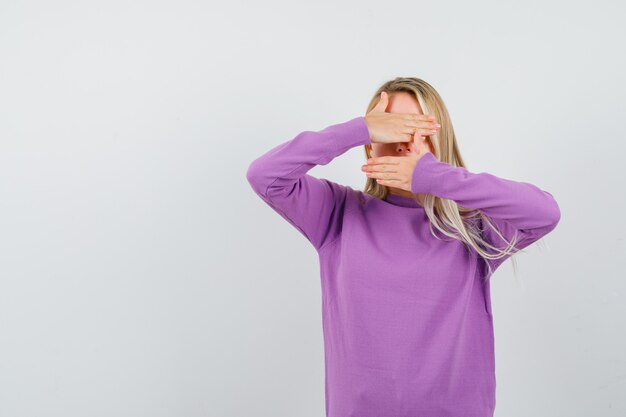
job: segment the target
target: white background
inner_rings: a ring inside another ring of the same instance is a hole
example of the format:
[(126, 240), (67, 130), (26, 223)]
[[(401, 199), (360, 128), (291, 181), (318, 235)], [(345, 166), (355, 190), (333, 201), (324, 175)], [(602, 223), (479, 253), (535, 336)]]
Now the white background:
[[(319, 271), (316, 254), (309, 242), (254, 194), (244, 176), (251, 160), (304, 130), (315, 130), (359, 116), (380, 84), (398, 76), (414, 76), (432, 83), (447, 104), (468, 169), (534, 183), (555, 195), (563, 217), (554, 232), (518, 256), (518, 280), (508, 260), (492, 279), (492, 299), (496, 331), (497, 417), (618, 416), (626, 415), (626, 329), (624, 122), (625, 107), (624, 3), (619, 1), (429, 2), (353, 2), (30, 1), (0, 1), (0, 417), (45, 416), (191, 416), (321, 417), (324, 412), (324, 374)], [(362, 147), (310, 172), (359, 189), (364, 187)]]

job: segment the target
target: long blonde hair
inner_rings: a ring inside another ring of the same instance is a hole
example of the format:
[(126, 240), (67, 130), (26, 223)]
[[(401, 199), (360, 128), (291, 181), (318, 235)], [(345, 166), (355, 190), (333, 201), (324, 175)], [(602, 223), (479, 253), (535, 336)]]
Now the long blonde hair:
[[(443, 199), (431, 194), (426, 194), (422, 204), (430, 222), (430, 230), (432, 235), (439, 239), (432, 227), (450, 238), (459, 240), (475, 251), (484, 259), (488, 269), (485, 279), (489, 278), (493, 272), (491, 264), (488, 260), (496, 260), (518, 252), (515, 246), (518, 238), (517, 234), (508, 242), (494, 223), (479, 210), (461, 207), (453, 200)], [(406, 92), (416, 98), (424, 114), (433, 114), (441, 127), (439, 133), (431, 136), (429, 142), (436, 158), (440, 161), (459, 167), (466, 167), (459, 150), (450, 116), (442, 99), (435, 89), (426, 81), (413, 77), (398, 77), (384, 83), (373, 96), (367, 108), (367, 114), (377, 105), (382, 91), (391, 94), (399, 92)], [(493, 229), (497, 236), (508, 244), (502, 249), (493, 246), (482, 237), (479, 223), (481, 219), (483, 224)], [(365, 187), (364, 192), (375, 197), (383, 199), (389, 194), (389, 187), (379, 184), (372, 178), (368, 178)], [(371, 145), (367, 143), (364, 147), (366, 158), (370, 158)], [(512, 257), (514, 272), (517, 273), (515, 261)]]

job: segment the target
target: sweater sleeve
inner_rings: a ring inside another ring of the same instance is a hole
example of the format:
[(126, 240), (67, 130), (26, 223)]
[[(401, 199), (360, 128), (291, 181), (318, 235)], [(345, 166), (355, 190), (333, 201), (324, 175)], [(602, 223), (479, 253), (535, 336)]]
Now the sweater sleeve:
[[(518, 238), (515, 248), (520, 250), (528, 246), (553, 230), (560, 220), (560, 209), (553, 195), (527, 182), (519, 182), (498, 177), (487, 172), (473, 173), (462, 167), (457, 167), (439, 160), (429, 152), (420, 158), (412, 174), (411, 189), (413, 193), (431, 194), (441, 198), (453, 200), (462, 207), (481, 210), (498, 228), (503, 236), (509, 241), (517, 232)], [(483, 238), (492, 245), (500, 249), (506, 248), (506, 244), (489, 226), (481, 224)], [(509, 257), (490, 261), (494, 270)]]
[(360, 116), (345, 122), (329, 126), (319, 131), (303, 131), (290, 140), (277, 146), (253, 161), (248, 168), (246, 178), (257, 195), (305, 236), (318, 251), (326, 243), (332, 241), (339, 235), (348, 191), (347, 187), (325, 179), (319, 179), (306, 173), (317, 165), (325, 165), (351, 148), (370, 143), (370, 136), (364, 117)]

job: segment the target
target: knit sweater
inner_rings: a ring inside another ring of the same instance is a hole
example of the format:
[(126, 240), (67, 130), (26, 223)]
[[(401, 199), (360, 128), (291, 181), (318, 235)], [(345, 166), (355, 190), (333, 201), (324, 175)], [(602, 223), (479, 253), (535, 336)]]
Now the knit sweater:
[[(252, 161), (246, 173), (247, 179), (257, 195), (308, 239), (319, 255), (322, 295), (322, 320), (324, 340), (326, 417), (489, 417), (494, 413), (496, 384), (493, 323), (486, 261), (458, 239), (437, 239), (431, 232), (425, 209), (414, 199), (391, 194), (381, 199), (329, 180), (312, 176), (306, 173), (316, 165), (325, 165), (351, 148), (372, 142), (363, 116), (316, 131), (304, 131)], [(517, 232), (517, 249), (523, 249), (555, 228), (560, 218), (559, 207), (551, 194), (529, 183), (505, 179), (485, 172), (477, 173), (440, 161), (431, 153), (426, 153), (418, 161), (412, 174), (411, 193), (428, 194), (455, 201), (459, 206), (482, 211), (509, 241)], [(495, 247), (504, 248), (505, 244), (493, 231), (481, 223), (483, 237)], [(495, 270), (506, 258), (489, 261)]]

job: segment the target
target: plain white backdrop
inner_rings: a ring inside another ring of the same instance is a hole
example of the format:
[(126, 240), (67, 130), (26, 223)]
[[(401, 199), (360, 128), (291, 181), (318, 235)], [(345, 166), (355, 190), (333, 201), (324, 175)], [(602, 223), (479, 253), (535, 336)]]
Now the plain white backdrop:
[[(468, 169), (535, 184), (553, 194), (562, 209), (561, 223), (551, 234), (516, 257), (520, 271), (516, 280), (509, 260), (492, 277), (492, 298), (496, 336), (497, 417), (618, 416), (626, 415), (626, 328), (624, 123), (626, 86), (624, 2), (603, 0), (590, 3), (558, 1), (309, 2), (75, 1), (1, 1), (0, 6), (0, 417), (52, 416), (181, 417), (322, 417), (324, 412), (324, 372), (319, 271), (316, 254), (309, 242), (254, 194), (244, 176), (250, 161), (304, 130), (315, 130), (359, 116), (380, 84), (398, 76), (416, 76), (433, 84), (447, 104)], [(356, 148), (311, 174), (363, 189), (363, 148)]]

